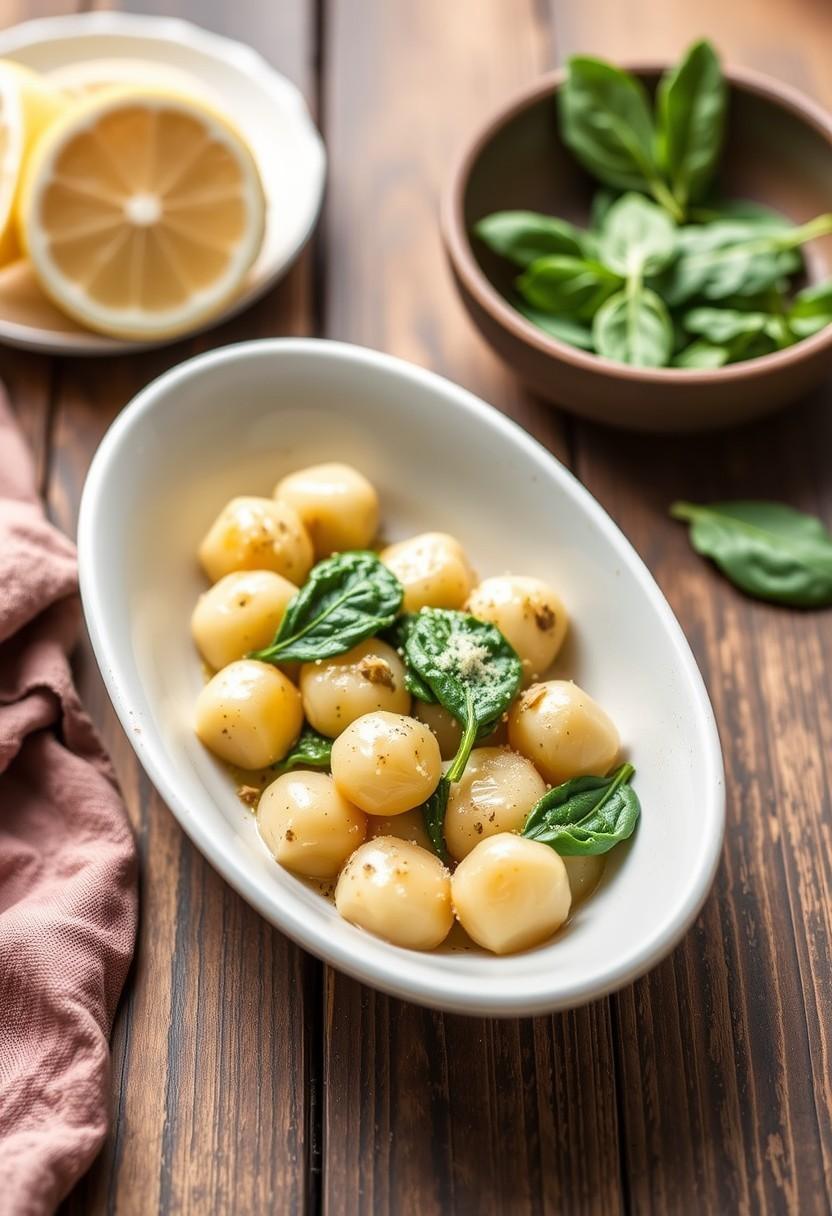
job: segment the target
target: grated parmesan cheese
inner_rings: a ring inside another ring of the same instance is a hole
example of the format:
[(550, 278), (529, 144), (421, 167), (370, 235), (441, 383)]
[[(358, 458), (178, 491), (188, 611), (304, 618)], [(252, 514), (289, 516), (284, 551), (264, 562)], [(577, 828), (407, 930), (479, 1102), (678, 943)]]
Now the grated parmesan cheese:
[(489, 674), (488, 662), (489, 658), (489, 649), (463, 634), (453, 634), (445, 651), (435, 662), (441, 671), (457, 670), (463, 679), (485, 679)]

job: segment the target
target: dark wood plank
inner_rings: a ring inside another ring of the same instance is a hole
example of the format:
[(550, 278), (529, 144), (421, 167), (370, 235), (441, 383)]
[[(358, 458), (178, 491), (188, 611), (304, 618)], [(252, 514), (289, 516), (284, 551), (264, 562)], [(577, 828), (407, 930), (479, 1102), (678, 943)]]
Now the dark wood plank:
[[(433, 1014), (374, 993), (331, 971), (326, 976), (324, 1209), (330, 1213), (393, 1213), (618, 1212), (621, 1207), (612, 1033), (607, 1002), (564, 1016), (519, 1022), (492, 1022)], [(324, 51), (324, 127), (332, 169), (324, 238), (326, 275), (325, 320), (327, 334), (381, 348), (445, 373), (507, 410), (562, 456), (568, 452), (566, 437), (555, 415), (528, 398), (472, 331), (455, 296), (439, 245), (437, 198), (460, 143), (489, 107), (548, 65), (549, 32), (538, 5), (490, 0), (423, 0), (418, 4), (364, 3), (360, 23), (347, 0), (328, 5)]]
[[(803, 406), (761, 425), (711, 440), (662, 440), (620, 436), (588, 426), (575, 427), (577, 472), (635, 542), (659, 579), (691, 640), (711, 692), (724, 744), (728, 786), (728, 829), (723, 863), (712, 895), (696, 927), (672, 958), (614, 1001), (626, 1153), (624, 1171), (633, 1212), (827, 1212), (832, 1204), (832, 1097), (829, 1072), (832, 914), (832, 869), (829, 832), (832, 782), (832, 614), (789, 612), (746, 601), (691, 552), (683, 529), (666, 517), (673, 498), (777, 497), (832, 520), (832, 475), (829, 468), (832, 394), (828, 389)], [(560, 0), (553, 5), (558, 57), (580, 50), (621, 59), (676, 56), (688, 41), (709, 31), (728, 59), (771, 72), (832, 103), (825, 58), (832, 29), (832, 14), (822, 6), (783, 6), (772, 0), (748, 4), (651, 5), (645, 0), (618, 8), (592, 0), (578, 7)]]
[[(320, 966), (271, 928), (227, 887), (187, 840), (142, 773), (109, 703), (86, 641), (76, 657), (80, 690), (115, 760), (142, 857), (142, 910), (137, 956), (117, 1018), (113, 1040), (113, 1126), (102, 1154), (64, 1207), (67, 1213), (174, 1211), (208, 1213), (301, 1212), (315, 1206), (308, 1115), (319, 1026)], [(312, 256), (307, 253), (275, 292), (241, 316), (199, 338), (146, 354), (101, 360), (62, 360), (56, 382), (48, 502), (55, 520), (72, 534), (87, 466), (105, 429), (134, 392), (168, 367), (201, 350), (250, 337), (305, 333), (312, 327)], [(302, 0), (292, 0), (274, 10), (252, 3), (203, 5), (194, 3), (128, 5), (133, 10), (187, 17), (252, 43), (314, 98), (312, 9)]]

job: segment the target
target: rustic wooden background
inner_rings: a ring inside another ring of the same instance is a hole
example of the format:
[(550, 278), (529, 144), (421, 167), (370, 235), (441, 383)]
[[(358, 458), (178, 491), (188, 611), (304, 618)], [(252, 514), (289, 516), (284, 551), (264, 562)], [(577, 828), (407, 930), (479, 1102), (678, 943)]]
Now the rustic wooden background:
[[(193, 849), (142, 774), (112, 713), (86, 646), (79, 655), (79, 680), (117, 765), (142, 853), (142, 917), (138, 953), (114, 1029), (111, 1131), (102, 1155), (65, 1205), (65, 1216), (111, 1213), (414, 1213), (515, 1213), (828, 1213), (832, 1204), (832, 801), (832, 613), (791, 613), (744, 600), (698, 560), (665, 510), (671, 499), (771, 495), (832, 519), (832, 389), (753, 429), (693, 442), (626, 437), (570, 420), (530, 398), (484, 348), (463, 316), (442, 261), (436, 223), (437, 197), (462, 138), (502, 97), (577, 49), (616, 57), (674, 56), (694, 36), (710, 34), (729, 59), (774, 73), (832, 106), (832, 11), (827, 0), (328, 0), (149, 0), (126, 8), (182, 16), (252, 43), (303, 88), (329, 145), (330, 175), (326, 209), (314, 243), (281, 287), (243, 316), (204, 337), (155, 353), (98, 362), (46, 359), (3, 350), (0, 370), (39, 457), (45, 498), (54, 519), (72, 533), (85, 471), (101, 434), (132, 394), (166, 367), (204, 348), (258, 335), (318, 333), (378, 347), (441, 371), (504, 409), (567, 462), (630, 536), (656, 575), (690, 637), (713, 698), (725, 748), (729, 795), (727, 844), (714, 890), (695, 928), (665, 964), (617, 996), (561, 1016), (502, 1023), (429, 1013), (369, 991), (304, 955), (237, 898)], [(2, 22), (77, 10), (71, 0), (0, 0)]]

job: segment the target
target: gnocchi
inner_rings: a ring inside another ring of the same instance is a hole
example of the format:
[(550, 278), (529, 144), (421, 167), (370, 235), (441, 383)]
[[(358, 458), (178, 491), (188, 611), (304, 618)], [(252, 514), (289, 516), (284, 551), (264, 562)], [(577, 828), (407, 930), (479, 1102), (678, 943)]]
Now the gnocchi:
[(566, 610), (558, 595), (544, 582), (536, 578), (505, 575), (486, 579), (472, 591), (467, 606), (470, 613), (479, 619), (493, 623), (514, 648), (523, 663), (525, 679), (527, 683), (543, 674), (551, 666), (562, 646), (569, 625)]
[(456, 539), (444, 533), (426, 533), (386, 547), (381, 554), (381, 560), (398, 578), (404, 589), (403, 611), (415, 612), (424, 607), (459, 609), (465, 603), (474, 582), (474, 576), (462, 547)]
[(249, 497), (236, 497), (225, 506), (206, 534), (199, 548), (199, 558), (206, 575), (213, 583), (232, 572), (244, 570), (272, 570), (297, 585), (305, 580), (312, 566), (314, 558), (312, 543), (296, 511), (288, 504), (267, 498)]
[(314, 729), (326, 736), (336, 737), (357, 718), (374, 711), (386, 711), (399, 714), (410, 713), (411, 699), (405, 684), (405, 669), (402, 660), (392, 647), (379, 639), (368, 639), (338, 656), (303, 665), (300, 672), (300, 687), (306, 719)]
[(358, 718), (339, 735), (332, 747), (332, 774), (338, 788), (369, 815), (395, 816), (423, 803), (437, 786), (441, 773), (441, 757), (438, 743), (427, 726), (410, 717), (379, 710)]
[(224, 576), (200, 597), (191, 619), (192, 633), (198, 649), (209, 666), (217, 670), (269, 644), (277, 631), (288, 604), (297, 592), (297, 587), (282, 576), (270, 570), (236, 571)]
[(290, 870), (309, 877), (323, 879), (334, 878), (349, 857), (365, 839), (367, 828), (367, 817), (340, 793), (329, 774), (316, 772), (283, 774), (268, 786), (261, 795), (257, 812), (258, 826), (261, 834), (276, 860)]
[(224, 667), (202, 689), (197, 700), (195, 729), (199, 739), (222, 760), (244, 769), (254, 770), (266, 767), (282, 758), (299, 737), (303, 721), (301, 695), (286, 675), (273, 666), (253, 660), (239, 660)]
[(422, 950), (433, 949), (444, 941), (453, 924), (450, 875), (436, 856), (415, 844), (387, 836), (367, 841), (350, 858), (339, 877), (335, 893), (336, 908), (345, 919), (399, 946)]
[[(559, 595), (544, 580), (512, 574), (492, 575), (478, 583), (460, 542), (444, 532), (423, 533), (378, 550), (379, 502), (375, 488), (352, 466), (330, 461), (286, 474), (275, 485), (274, 497), (237, 496), (222, 509), (199, 546), (199, 560), (211, 584), (199, 598), (190, 620), (193, 641), (212, 674), (197, 697), (194, 729), (201, 742), (223, 762), (247, 773), (238, 795), (255, 810), (260, 838), (277, 863), (306, 880), (329, 884), (338, 913), (353, 925), (404, 949), (436, 950), (457, 922), (477, 947), (497, 955), (528, 949), (551, 939), (602, 880), (606, 851), (633, 831), (640, 811), (628, 762), (610, 772), (622, 749), (616, 725), (587, 692), (567, 680), (545, 679), (569, 631), (567, 610)], [(562, 784), (580, 776), (589, 780), (576, 786)]]
[(509, 714), (509, 739), (511, 746), (532, 762), (547, 781), (558, 784), (570, 778), (590, 774), (606, 775), (620, 751), (620, 739), (615, 725), (602, 708), (585, 692), (572, 682), (556, 680), (533, 685), (518, 699)]
[(375, 489), (360, 472), (345, 464), (327, 463), (309, 467), (286, 476), (277, 484), (274, 495), (277, 500), (286, 503), (295, 510), (311, 538), (316, 558), (324, 558), (336, 552), (369, 547), (377, 532), (379, 520), (379, 502)]

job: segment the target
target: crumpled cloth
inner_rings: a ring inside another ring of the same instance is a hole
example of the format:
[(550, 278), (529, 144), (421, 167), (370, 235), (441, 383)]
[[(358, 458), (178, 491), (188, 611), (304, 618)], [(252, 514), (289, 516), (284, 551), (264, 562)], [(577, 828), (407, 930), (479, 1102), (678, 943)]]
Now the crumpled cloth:
[(74, 690), (67, 656), (81, 627), (75, 552), (73, 544), (47, 522), (37, 498), (32, 461), (4, 397), (0, 396), (0, 1210), (4, 1216), (38, 1216), (52, 1211), (93, 1160), (105, 1137), (109, 1116), (109, 1031), (134, 948), (137, 914), (137, 871), (134, 841), (110, 765)]

